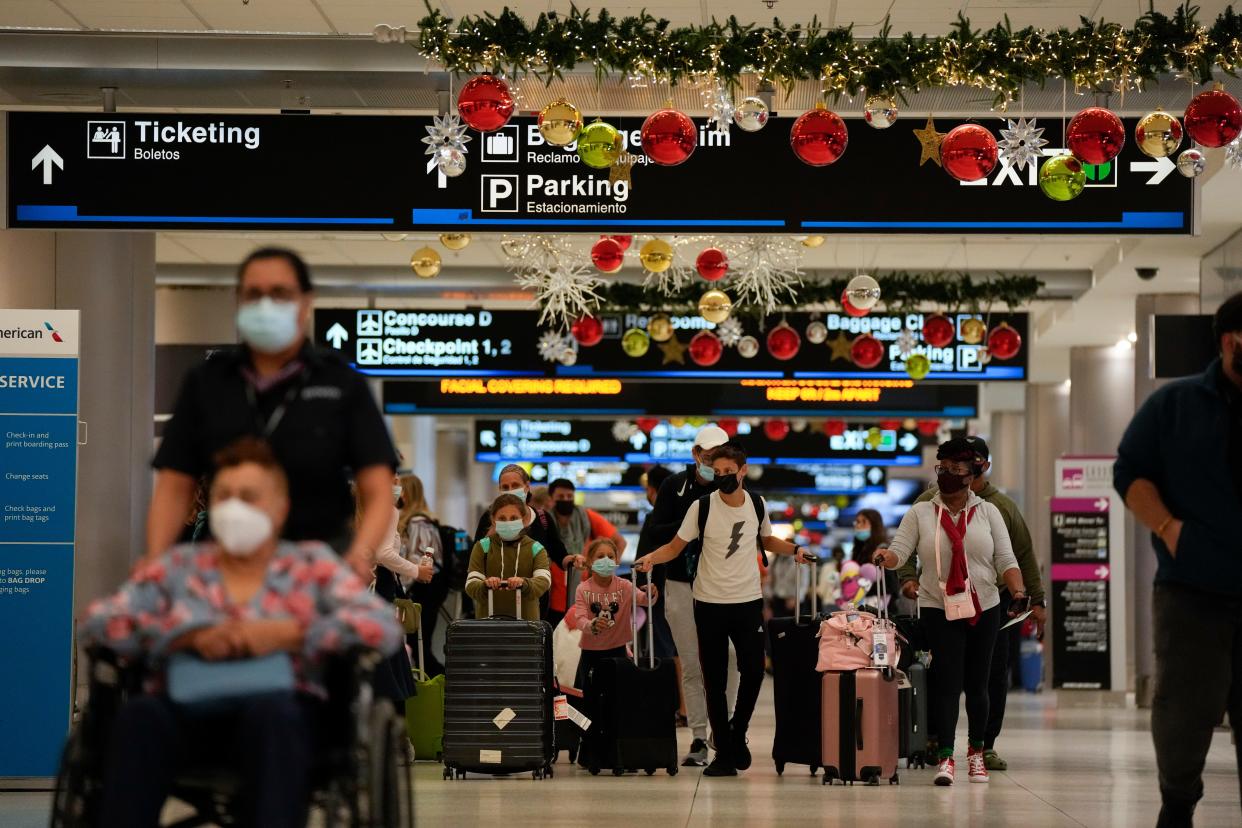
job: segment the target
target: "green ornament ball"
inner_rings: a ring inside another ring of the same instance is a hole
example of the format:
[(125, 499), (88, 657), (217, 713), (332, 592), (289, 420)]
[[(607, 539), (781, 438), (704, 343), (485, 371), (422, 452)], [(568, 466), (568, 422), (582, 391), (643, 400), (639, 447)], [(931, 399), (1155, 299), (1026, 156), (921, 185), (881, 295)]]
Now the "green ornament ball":
[(597, 119), (582, 130), (577, 139), (577, 153), (585, 164), (596, 169), (606, 169), (612, 166), (622, 151), (623, 147), (623, 138), (614, 126)]
[(1081, 162), (1071, 154), (1064, 154), (1052, 158), (1045, 162), (1039, 173), (1039, 185), (1043, 193), (1052, 200), (1063, 202), (1073, 200), (1083, 192), (1086, 180), (1086, 175)]
[(930, 361), (927, 356), (917, 353), (913, 353), (907, 358), (905, 367), (908, 375), (915, 380), (922, 380), (930, 373), (931, 367)]
[(868, 430), (865, 440), (866, 445), (873, 449), (877, 449), (882, 445), (883, 439), (883, 435), (881, 431), (878, 427), (873, 427)]
[(650, 348), (650, 337), (646, 331), (638, 328), (630, 328), (623, 334), (621, 342), (622, 348), (626, 355), (632, 358), (638, 358), (644, 356)]

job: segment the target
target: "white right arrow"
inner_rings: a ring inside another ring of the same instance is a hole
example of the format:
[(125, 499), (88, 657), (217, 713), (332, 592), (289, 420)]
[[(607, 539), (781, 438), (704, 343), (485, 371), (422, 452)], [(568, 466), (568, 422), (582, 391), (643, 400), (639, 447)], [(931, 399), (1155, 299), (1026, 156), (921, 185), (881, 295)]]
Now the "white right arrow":
[(899, 440), (899, 446), (904, 450), (908, 452), (914, 451), (919, 445), (919, 440), (914, 434), (907, 432)]
[(1093, 505), (1095, 506), (1097, 510), (1102, 512), (1108, 510), (1109, 506), (1109, 501), (1106, 499), (1101, 497), (1095, 501)]
[(45, 145), (43, 149), (35, 155), (32, 161), (31, 169), (34, 170), (43, 164), (43, 185), (52, 185), (53, 165), (62, 170), (64, 169), (62, 157), (54, 150), (49, 145)]
[(1167, 157), (1160, 157), (1150, 161), (1130, 161), (1130, 168), (1131, 172), (1151, 172), (1155, 174), (1144, 183), (1148, 185), (1158, 185), (1176, 169), (1176, 165)]
[(325, 337), (332, 345), (336, 349), (341, 350), (342, 342), (349, 339), (349, 335), (346, 329), (338, 322), (333, 325), (327, 332)]

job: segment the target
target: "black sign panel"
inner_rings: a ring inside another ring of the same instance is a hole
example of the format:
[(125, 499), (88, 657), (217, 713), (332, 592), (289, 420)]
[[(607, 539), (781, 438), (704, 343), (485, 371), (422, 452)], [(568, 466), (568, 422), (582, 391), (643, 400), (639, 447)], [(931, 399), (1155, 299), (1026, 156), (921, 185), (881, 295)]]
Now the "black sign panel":
[[(389, 309), (316, 309), (314, 320), (316, 342), (344, 351), (361, 373), (384, 377), (439, 377), (450, 376), (507, 377), (604, 377), (643, 380), (801, 379), (909, 379), (897, 338), (904, 332), (913, 333), (917, 342), (913, 352), (927, 355), (932, 369), (924, 380), (1025, 380), (1027, 367), (1027, 346), (1010, 360), (985, 362), (981, 344), (967, 344), (958, 339), (944, 348), (933, 348), (920, 341), (924, 313), (879, 313), (860, 318), (832, 313), (816, 316), (829, 330), (827, 341), (815, 346), (804, 337), (799, 351), (791, 360), (776, 360), (762, 345), (758, 356), (743, 358), (736, 348), (727, 348), (714, 366), (697, 366), (686, 351), (670, 352), (669, 343), (652, 342), (646, 355), (629, 357), (621, 347), (621, 335), (631, 327), (646, 328), (647, 316), (639, 314), (602, 314), (606, 338), (596, 346), (579, 348), (573, 366), (547, 361), (540, 356), (537, 311), (424, 311)], [(861, 333), (871, 333), (887, 347), (886, 358), (873, 369), (859, 368), (850, 358), (849, 343)], [(716, 327), (699, 316), (673, 317), (676, 341), (684, 347), (696, 333)], [(807, 313), (791, 313), (769, 319), (766, 331), (783, 319), (802, 334), (814, 317)], [(1027, 314), (991, 314), (990, 324), (1009, 323), (1026, 339), (1028, 322)], [(763, 334), (755, 320), (744, 321), (745, 331), (762, 339)], [(954, 317), (959, 329), (970, 313)]]
[(665, 382), (641, 382), (611, 378), (481, 378), (464, 377), (436, 381), (390, 380), (383, 382), (383, 406), (387, 414), (530, 414), (540, 416), (584, 415), (634, 417), (646, 414), (661, 416), (769, 416), (778, 414), (832, 417), (919, 417), (969, 418), (978, 415), (978, 385), (914, 383), (910, 380), (818, 380), (796, 381), (762, 380), (685, 384)]
[[(811, 169), (796, 159), (788, 143), (793, 118), (775, 118), (759, 133), (713, 134), (700, 117), (699, 148), (685, 164), (669, 169), (639, 162), (630, 182), (610, 182), (609, 171), (587, 168), (571, 150), (542, 144), (533, 118), (525, 117), (468, 143), (468, 169), (457, 178), (444, 178), (423, 152), (429, 117), (227, 115), (10, 112), (8, 116), (8, 218), (12, 227), (73, 227), (427, 231), (452, 229), (579, 232), (872, 232), (1191, 233), (1193, 182), (1175, 174), (1171, 159), (1148, 159), (1129, 141), (1117, 161), (1088, 169), (1088, 189), (1072, 203), (1053, 202), (1040, 193), (1034, 164), (1020, 172), (1001, 164), (988, 178), (969, 186), (955, 181), (931, 162), (919, 167), (914, 129), (924, 126), (921, 118), (906, 118), (882, 132), (850, 119), (848, 151), (839, 163)], [(640, 118), (615, 119), (632, 151), (639, 151)], [(1051, 151), (1061, 143), (1059, 118), (1040, 122)], [(956, 124), (944, 119), (937, 124), (943, 133)]]
[[(691, 462), (694, 440), (700, 426), (682, 421), (677, 424), (663, 421), (646, 431), (623, 421), (538, 418), (475, 421), (476, 459), (481, 462), (613, 462), (677, 464)], [(740, 422), (736, 438), (745, 446), (752, 462), (764, 464), (854, 464), (920, 466), (922, 441), (916, 432), (881, 427), (874, 423), (851, 423), (843, 433), (830, 435), (808, 427), (787, 433), (781, 440), (770, 439), (764, 430)], [(876, 428), (876, 439), (868, 442), (869, 429)], [(880, 471), (871, 485), (878, 485), (884, 480)]]
[(1110, 626), (1109, 500), (1105, 498), (1053, 498), (1051, 519), (1052, 541), (1051, 556), (1052, 616), (1056, 624), (1053, 640), (1053, 682), (1055, 687), (1071, 689), (1111, 689)]

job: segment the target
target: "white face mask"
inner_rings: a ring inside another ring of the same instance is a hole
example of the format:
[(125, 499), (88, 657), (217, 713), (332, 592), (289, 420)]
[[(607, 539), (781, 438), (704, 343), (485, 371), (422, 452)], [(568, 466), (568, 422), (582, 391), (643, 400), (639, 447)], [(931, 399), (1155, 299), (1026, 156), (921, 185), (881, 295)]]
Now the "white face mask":
[(528, 495), (528, 493), (524, 487), (517, 487), (519, 488), (507, 489), (501, 489), (500, 494), (511, 494), (525, 501)]
[(247, 303), (240, 306), (237, 313), (236, 322), (240, 336), (251, 348), (262, 353), (278, 353), (292, 346), (302, 335), (299, 323), (299, 303), (295, 301), (276, 301), (267, 296), (257, 301)]
[(267, 513), (237, 498), (232, 498), (209, 507), (208, 522), (212, 534), (226, 553), (238, 557), (245, 557), (254, 553), (273, 536), (274, 529), (273, 522)]
[(394, 502), (399, 501), (403, 495), (403, 487), (398, 484), (394, 484), (392, 488)]

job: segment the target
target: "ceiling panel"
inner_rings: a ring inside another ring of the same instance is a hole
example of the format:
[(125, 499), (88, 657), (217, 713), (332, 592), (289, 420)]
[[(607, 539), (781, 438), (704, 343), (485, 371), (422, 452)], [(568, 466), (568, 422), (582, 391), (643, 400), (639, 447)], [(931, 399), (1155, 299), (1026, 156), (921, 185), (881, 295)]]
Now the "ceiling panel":
[(3, 0), (0, 4), (0, 27), (38, 27), (76, 29), (80, 28), (78, 22), (70, 15), (49, 0)]
[(61, 5), (89, 27), (99, 29), (144, 30), (174, 30), (197, 31), (205, 29), (202, 24), (180, 0), (77, 0), (58, 0)]
[[(271, 2), (267, 0), (252, 0), (247, 4), (234, 0), (186, 0), (186, 4), (209, 24), (210, 28), (235, 31), (300, 32), (331, 33), (333, 29), (315, 7), (311, 0), (285, 0), (281, 2)], [(364, 31), (371, 32), (373, 24)]]

